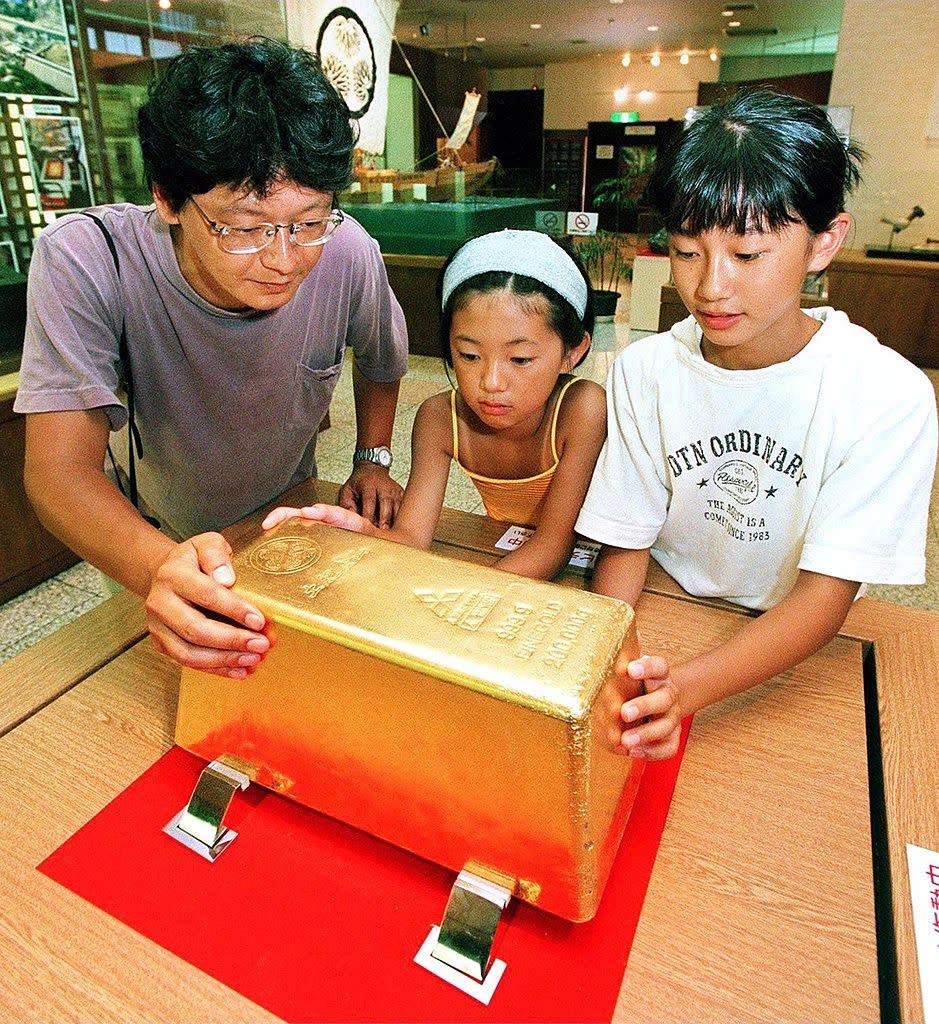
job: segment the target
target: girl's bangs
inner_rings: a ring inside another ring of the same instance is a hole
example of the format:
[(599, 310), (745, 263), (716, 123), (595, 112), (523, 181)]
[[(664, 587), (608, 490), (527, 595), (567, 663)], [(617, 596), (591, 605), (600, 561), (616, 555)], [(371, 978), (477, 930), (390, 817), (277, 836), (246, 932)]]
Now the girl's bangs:
[(682, 175), (680, 182), (673, 179), (674, 188), (665, 218), (667, 231), (693, 236), (714, 229), (729, 230), (741, 235), (751, 231), (775, 231), (801, 219), (792, 212), (793, 206), (790, 195), (780, 185), (779, 179), (771, 175), (738, 173), (732, 177)]

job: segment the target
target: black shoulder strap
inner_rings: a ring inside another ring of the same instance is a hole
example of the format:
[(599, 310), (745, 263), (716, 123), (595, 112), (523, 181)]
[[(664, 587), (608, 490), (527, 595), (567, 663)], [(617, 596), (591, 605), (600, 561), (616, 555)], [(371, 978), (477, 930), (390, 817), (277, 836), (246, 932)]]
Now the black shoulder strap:
[[(139, 507), (139, 500), (136, 475), (136, 458), (143, 458), (143, 449), (141, 437), (135, 421), (134, 387), (125, 325), (122, 313), (122, 323), (119, 344), (119, 360), (121, 365), (127, 399), (128, 417), (128, 479), (130, 494), (126, 495), (135, 507)], [(97, 216), (87, 211), (80, 212), (94, 222), (102, 233), (112, 257), (119, 280), (120, 278), (120, 264), (113, 238), (102, 220)], [(116, 474), (118, 485), (123, 490), (120, 480), (120, 475)]]

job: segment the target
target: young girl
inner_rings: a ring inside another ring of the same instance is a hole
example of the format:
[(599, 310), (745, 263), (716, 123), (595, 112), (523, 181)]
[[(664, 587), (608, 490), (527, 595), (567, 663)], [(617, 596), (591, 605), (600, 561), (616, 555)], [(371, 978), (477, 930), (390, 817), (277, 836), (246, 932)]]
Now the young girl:
[(441, 340), (443, 357), (456, 373), (457, 389), (429, 397), (419, 408), (413, 428), (411, 472), (393, 528), (381, 531), (351, 510), (320, 504), (301, 509), (276, 508), (262, 523), (266, 529), (296, 514), (353, 530), (378, 536), (429, 549), (442, 507), (452, 460), (473, 479), (489, 515), (503, 522), (535, 526), (533, 537), (501, 560), (498, 567), (522, 575), (549, 579), (567, 562), (574, 544), (574, 527), (605, 433), (605, 395), (599, 384), (569, 375), (588, 351), (593, 324), (592, 297), (588, 278), (578, 261), (548, 236), (535, 231), (505, 230), (475, 238), (458, 249), (445, 266), (438, 286), (443, 310)]
[(676, 752), (681, 717), (781, 673), (815, 652), (838, 632), (862, 583), (922, 583), (928, 506), (936, 455), (936, 401), (927, 376), (832, 308), (799, 309), (805, 275), (824, 271), (843, 243), (852, 221), (844, 211), (845, 194), (858, 182), (859, 149), (840, 140), (822, 109), (795, 98), (749, 92), (708, 110), (682, 133), (672, 151), (657, 164), (648, 191), (669, 232), (672, 274), (691, 316), (667, 332), (635, 342), (618, 357), (607, 383), (610, 431), (575, 528), (603, 544), (593, 582), (594, 590), (635, 603), (645, 579), (650, 553), (692, 595), (723, 598), (762, 612), (722, 645), (681, 664), (656, 655), (617, 667), (645, 684), (645, 694), (622, 705), (624, 748), (634, 756), (666, 757)]

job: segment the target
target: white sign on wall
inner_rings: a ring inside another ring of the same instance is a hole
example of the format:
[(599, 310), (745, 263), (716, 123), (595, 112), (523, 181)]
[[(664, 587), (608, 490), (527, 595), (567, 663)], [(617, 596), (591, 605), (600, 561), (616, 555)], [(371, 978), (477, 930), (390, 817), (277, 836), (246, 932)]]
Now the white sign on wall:
[(576, 211), (567, 213), (567, 234), (572, 235), (591, 235), (596, 233), (598, 226), (598, 213), (594, 213), (582, 211)]
[(559, 236), (565, 234), (566, 219), (566, 215), (563, 211), (549, 210), (535, 212), (535, 229), (551, 235), (555, 235)]

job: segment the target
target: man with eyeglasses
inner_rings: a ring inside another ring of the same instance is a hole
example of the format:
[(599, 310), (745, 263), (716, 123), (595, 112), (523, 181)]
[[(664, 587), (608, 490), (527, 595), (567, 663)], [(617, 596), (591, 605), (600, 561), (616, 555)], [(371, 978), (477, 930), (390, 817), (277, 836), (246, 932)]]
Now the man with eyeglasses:
[(16, 410), (26, 413), (26, 487), (42, 522), (81, 556), (145, 599), (155, 646), (178, 662), (234, 678), (250, 674), (269, 647), (262, 614), (233, 593), (229, 545), (217, 531), (272, 500), (286, 488), (316, 473), (315, 443), (348, 346), (352, 346), (357, 445), (351, 474), (339, 499), (380, 525), (391, 525), (402, 489), (387, 473), (399, 381), (408, 367), (404, 316), (389, 287), (378, 246), (354, 220), (337, 210), (335, 196), (349, 181), (354, 137), (347, 108), (309, 53), (270, 40), (256, 39), (240, 44), (190, 49), (170, 63), (139, 113), (140, 139), (154, 206), (116, 204), (61, 218), (45, 229), (36, 244), (30, 270), (27, 329)]

